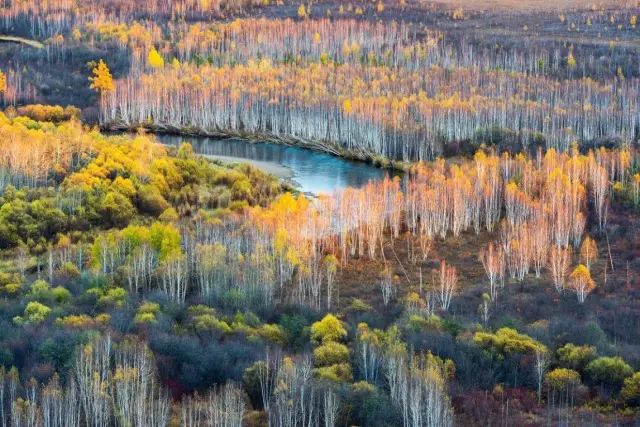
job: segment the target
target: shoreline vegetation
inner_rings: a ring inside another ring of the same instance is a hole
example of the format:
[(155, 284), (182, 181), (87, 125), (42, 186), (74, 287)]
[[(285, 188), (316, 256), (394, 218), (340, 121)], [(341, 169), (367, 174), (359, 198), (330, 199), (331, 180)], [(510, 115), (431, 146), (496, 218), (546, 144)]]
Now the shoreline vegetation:
[[(489, 150), (497, 153), (508, 152), (514, 155), (521, 152), (528, 152), (533, 155), (536, 150), (515, 147), (511, 144), (506, 144), (503, 148), (500, 143), (487, 144), (470, 141), (452, 141), (458, 148), (459, 152), (449, 153), (444, 152), (440, 155), (430, 160), (415, 161), (411, 162), (391, 159), (361, 150), (357, 151), (349, 150), (334, 142), (319, 140), (310, 140), (289, 135), (276, 135), (272, 133), (263, 133), (222, 130), (218, 131), (210, 131), (188, 127), (176, 127), (156, 124), (152, 125), (127, 126), (111, 123), (97, 125), (101, 131), (107, 133), (128, 133), (133, 134), (142, 131), (151, 135), (160, 135), (220, 139), (239, 139), (252, 144), (269, 143), (306, 149), (331, 155), (345, 160), (369, 164), (384, 170), (406, 173), (420, 164), (430, 164), (440, 159), (455, 162), (470, 156), (479, 150)], [(625, 145), (614, 139), (612, 140), (593, 141), (589, 144), (577, 144), (572, 148), (584, 153), (601, 148), (611, 148)], [(237, 158), (230, 161), (241, 160), (246, 163), (251, 163), (248, 159)], [(276, 168), (277, 174), (286, 174), (283, 170)], [(466, 143), (465, 152), (460, 152), (460, 147)], [(638, 147), (638, 143), (633, 143), (629, 146)], [(224, 156), (208, 156), (204, 157), (226, 157)], [(537, 147), (545, 151), (544, 147)]]
[(288, 135), (277, 135), (270, 133), (263, 133), (232, 131), (207, 131), (190, 127), (178, 128), (170, 126), (156, 125), (128, 126), (110, 123), (98, 126), (102, 131), (110, 133), (126, 132), (131, 133), (138, 133), (141, 129), (150, 134), (159, 134), (189, 137), (202, 137), (224, 139), (238, 138), (251, 143), (270, 143), (302, 148), (332, 155), (346, 160), (360, 162), (373, 165), (384, 170), (406, 172), (419, 162), (415, 163), (389, 159), (362, 151), (352, 151), (344, 148), (335, 143), (319, 140), (308, 140)]

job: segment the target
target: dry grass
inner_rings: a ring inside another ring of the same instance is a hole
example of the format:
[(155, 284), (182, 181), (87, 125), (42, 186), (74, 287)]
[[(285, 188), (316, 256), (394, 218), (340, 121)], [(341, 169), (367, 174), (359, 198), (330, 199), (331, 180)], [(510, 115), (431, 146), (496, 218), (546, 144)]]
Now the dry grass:
[[(486, 275), (477, 254), (490, 241), (498, 241), (498, 233), (481, 232), (478, 236), (472, 231), (466, 231), (456, 238), (449, 235), (446, 239), (436, 239), (427, 261), (414, 264), (408, 260), (407, 237), (403, 236), (391, 242), (388, 238), (385, 243), (384, 262), (378, 255), (378, 259), (351, 259), (340, 269), (336, 280), (340, 294), (338, 312), (345, 313), (353, 300), (357, 298), (372, 306), (376, 316), (390, 320), (401, 313), (404, 298), (411, 292), (419, 292), (420, 273), (422, 269), (423, 291), (434, 290), (437, 281), (431, 271), (438, 268), (440, 260), (446, 260), (448, 264), (455, 266), (459, 275), (458, 289), (451, 315), (473, 321), (479, 321), (477, 310), (483, 292), (488, 292)], [(640, 241), (640, 213), (616, 204), (610, 208), (609, 233), (611, 249), (611, 260), (608, 253), (605, 237), (592, 230), (590, 234), (597, 240), (599, 251), (598, 259), (591, 267), (592, 276), (599, 288), (587, 299), (586, 312), (608, 313), (612, 303), (623, 313), (634, 313), (639, 307), (637, 302), (640, 295)], [(535, 278), (533, 272), (520, 282), (508, 280), (492, 313), (495, 318), (502, 316), (514, 316), (526, 323), (558, 315), (581, 316), (583, 312), (572, 293), (567, 290), (561, 298), (556, 292), (548, 269), (544, 269), (541, 278)], [(396, 278), (397, 294), (389, 306), (384, 306), (379, 285), (384, 267), (390, 268)], [(572, 269), (580, 262), (577, 254), (572, 261)], [(611, 261), (616, 269), (611, 271)], [(605, 281), (605, 264), (607, 269)]]
[(396, 278), (397, 292), (395, 303), (401, 303), (410, 292), (419, 292), (420, 277), (422, 277), (423, 292), (434, 290), (435, 280), (433, 273), (439, 266), (440, 260), (446, 260), (448, 264), (455, 266), (459, 274), (459, 286), (462, 293), (475, 294), (479, 286), (484, 283), (485, 274), (478, 257), (479, 250), (492, 238), (497, 237), (484, 232), (477, 236), (472, 232), (466, 232), (456, 238), (449, 236), (444, 240), (436, 239), (427, 261), (413, 263), (408, 260), (407, 236), (403, 236), (393, 241), (386, 240), (384, 259), (371, 260), (366, 258), (351, 260), (339, 271), (336, 282), (340, 288), (340, 309), (345, 310), (356, 297), (371, 305), (381, 314), (388, 312), (390, 308), (383, 305), (379, 284), (385, 267), (390, 268)]

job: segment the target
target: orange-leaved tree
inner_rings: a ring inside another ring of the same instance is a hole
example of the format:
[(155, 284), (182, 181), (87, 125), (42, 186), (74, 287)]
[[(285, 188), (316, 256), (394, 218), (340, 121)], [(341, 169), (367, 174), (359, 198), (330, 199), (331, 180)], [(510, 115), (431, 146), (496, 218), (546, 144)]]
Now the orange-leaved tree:
[(586, 236), (581, 246), (580, 251), (580, 256), (581, 260), (586, 266), (586, 268), (590, 270), (591, 264), (594, 262), (598, 255), (598, 251), (596, 242), (590, 237)]
[(5, 93), (7, 89), (7, 79), (5, 74), (0, 70), (0, 93)]

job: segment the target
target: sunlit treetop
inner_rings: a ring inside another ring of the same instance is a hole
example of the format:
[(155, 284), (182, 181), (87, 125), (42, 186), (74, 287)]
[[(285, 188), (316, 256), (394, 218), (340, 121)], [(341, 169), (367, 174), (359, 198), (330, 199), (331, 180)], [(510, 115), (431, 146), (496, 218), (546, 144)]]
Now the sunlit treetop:
[(163, 58), (158, 51), (154, 48), (153, 48), (149, 51), (147, 59), (149, 66), (155, 69), (160, 69), (164, 67), (164, 60)]
[(92, 71), (94, 76), (89, 77), (90, 83), (91, 81), (90, 88), (95, 90), (101, 93), (107, 93), (113, 91), (114, 87), (113, 78), (109, 69), (106, 63), (101, 59), (98, 64)]

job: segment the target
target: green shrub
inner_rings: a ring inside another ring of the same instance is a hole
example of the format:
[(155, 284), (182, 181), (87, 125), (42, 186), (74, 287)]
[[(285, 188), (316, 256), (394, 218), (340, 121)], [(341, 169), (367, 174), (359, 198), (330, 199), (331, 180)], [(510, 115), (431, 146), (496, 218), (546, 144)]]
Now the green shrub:
[(625, 379), (633, 375), (633, 369), (620, 357), (600, 357), (592, 361), (587, 364), (585, 370), (593, 384), (598, 385), (603, 385), (610, 389), (617, 389), (622, 386)]
[(24, 311), (24, 316), (22, 317), (18, 316), (14, 318), (14, 322), (18, 324), (28, 323), (29, 324), (38, 324), (43, 322), (48, 317), (51, 312), (51, 309), (45, 305), (40, 303), (36, 301), (30, 301), (27, 305)]
[(326, 366), (341, 363), (348, 362), (350, 353), (348, 347), (343, 344), (329, 341), (314, 349), (314, 358), (316, 366)]
[(640, 406), (640, 372), (636, 372), (636, 373), (629, 377), (625, 379), (621, 392), (621, 397), (625, 402), (627, 404), (631, 406)]

